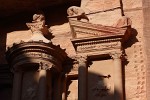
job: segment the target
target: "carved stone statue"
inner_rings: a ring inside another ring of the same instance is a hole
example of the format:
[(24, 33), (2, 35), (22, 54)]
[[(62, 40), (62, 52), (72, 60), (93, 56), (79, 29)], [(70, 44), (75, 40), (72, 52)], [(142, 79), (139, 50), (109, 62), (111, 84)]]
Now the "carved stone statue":
[(45, 18), (43, 14), (35, 14), (33, 15), (33, 19), (32, 23), (27, 23), (25, 24), (29, 27), (27, 28), (30, 28), (32, 32), (37, 31), (42, 31), (45, 27)]
[(67, 11), (68, 16), (69, 14), (68, 18), (77, 18), (77, 20), (86, 19), (88, 22), (89, 20), (87, 16), (83, 10), (79, 7), (75, 6), (72, 6), (68, 8)]
[(32, 31), (33, 35), (30, 40), (31, 41), (42, 41), (47, 43), (51, 42), (43, 36), (48, 35), (48, 33), (50, 33), (48, 29), (47, 25), (45, 25), (45, 19), (44, 14), (40, 12), (40, 13), (35, 14), (33, 15), (33, 19), (32, 23), (26, 23), (27, 27)]

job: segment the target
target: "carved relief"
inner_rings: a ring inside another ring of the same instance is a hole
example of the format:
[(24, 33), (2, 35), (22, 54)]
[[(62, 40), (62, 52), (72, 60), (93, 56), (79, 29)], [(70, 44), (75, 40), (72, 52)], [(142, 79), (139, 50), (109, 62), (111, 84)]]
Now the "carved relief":
[(46, 27), (45, 24), (45, 18), (43, 14), (34, 14), (33, 17), (33, 19), (32, 23), (27, 23), (25, 24), (29, 27), (27, 28), (30, 28), (32, 32), (38, 31), (42, 31), (44, 27), (45, 28)]
[(110, 52), (110, 56), (114, 59), (120, 59), (123, 55), (121, 51), (119, 52)]
[(91, 43), (87, 45), (81, 45), (77, 46), (77, 52), (81, 52), (90, 51), (98, 51), (96, 50), (100, 51), (105, 50), (120, 49), (121, 47), (121, 46), (119, 42), (110, 42), (101, 44), (99, 43), (93, 43), (93, 41), (91, 41)]
[(47, 25), (45, 25), (45, 18), (43, 14), (41, 13), (37, 13), (39, 14), (35, 14), (33, 15), (33, 19), (32, 23), (26, 23), (27, 27), (32, 31), (33, 35), (34, 36), (30, 37), (32, 38), (27, 41), (42, 41), (46, 43), (47, 43), (51, 42), (43, 36), (45, 35), (49, 35), (47, 34), (50, 33), (47, 27)]
[(81, 57), (81, 55), (77, 55), (75, 58), (78, 62), (79, 63), (86, 63), (87, 61), (87, 56), (86, 55), (82, 55)]
[(42, 62), (40, 62), (39, 65), (39, 69), (37, 70), (50, 70), (52, 68), (53, 64), (50, 65), (46, 63)]
[(135, 45), (134, 46), (134, 55), (133, 53), (134, 57), (134, 67), (136, 74), (137, 77), (136, 78), (137, 85), (136, 92), (136, 98), (139, 99), (143, 99), (143, 98), (147, 96), (145, 96), (146, 94), (146, 76), (145, 78), (146, 72), (146, 66), (144, 64), (145, 62), (143, 56), (143, 48), (141, 44), (142, 43)]
[(68, 18), (77, 18), (77, 20), (86, 19), (88, 22), (89, 20), (84, 11), (79, 7), (75, 6), (72, 6), (68, 8), (67, 11), (68, 16), (69, 14)]

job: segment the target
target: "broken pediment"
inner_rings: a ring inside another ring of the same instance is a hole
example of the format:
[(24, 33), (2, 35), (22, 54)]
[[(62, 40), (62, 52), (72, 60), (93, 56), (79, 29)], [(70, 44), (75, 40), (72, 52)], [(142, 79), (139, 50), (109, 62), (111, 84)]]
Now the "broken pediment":
[(126, 35), (127, 28), (123, 28), (110, 26), (106, 26), (99, 24), (91, 24), (93, 23), (78, 21), (80, 20), (69, 19), (70, 27), (71, 27), (72, 35), (73, 39), (78, 38), (78, 39), (81, 38), (87, 38), (102, 37), (117, 36), (122, 36)]
[[(81, 21), (83, 20), (78, 20), (73, 18), (69, 18), (69, 22), (72, 34), (72, 38), (71, 41), (77, 53), (86, 53), (95, 52), (104, 51), (109, 52), (116, 49), (121, 50), (122, 43), (123, 43), (130, 37), (131, 31), (130, 33), (131, 25), (125, 24), (123, 24), (127, 21), (125, 19), (127, 18), (119, 19), (116, 26), (107, 26), (99, 24), (93, 24), (89, 22)], [(118, 24), (119, 22), (119, 26), (117, 26)]]

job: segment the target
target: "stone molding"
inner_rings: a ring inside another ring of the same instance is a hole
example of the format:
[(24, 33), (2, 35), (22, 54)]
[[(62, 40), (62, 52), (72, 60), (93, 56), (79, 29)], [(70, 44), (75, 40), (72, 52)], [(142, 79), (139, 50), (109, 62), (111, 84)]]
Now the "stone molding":
[(39, 66), (40, 64), (40, 68), (37, 69), (47, 69), (45, 70), (52, 68), (50, 67), (54, 67), (57, 71), (61, 71), (62, 69), (62, 64), (66, 57), (67, 57), (67, 53), (66, 55), (65, 50), (61, 49), (60, 46), (56, 46), (51, 43), (37, 42), (21, 42), (23, 43), (16, 44), (11, 47), (9, 47), (6, 53), (6, 58), (8, 62), (12, 67), (12, 68), (16, 70), (20, 70), (29, 69), (27, 68), (35, 69), (35, 66)]
[(91, 51), (89, 52), (94, 51), (106, 51), (116, 49), (120, 49), (121, 47), (121, 46), (120, 42), (115, 42), (117, 41), (113, 42), (100, 43), (96, 43), (95, 41), (95, 44), (92, 40), (91, 43), (87, 44), (84, 44), (77, 46), (77, 52), (84, 53), (84, 52), (88, 52)]
[[(99, 37), (104, 36), (109, 36), (124, 35), (126, 32), (126, 28), (122, 28), (109, 26), (105, 26), (100, 24), (93, 24), (89, 22), (85, 22), (71, 19), (69, 19), (69, 23), (71, 28), (73, 38), (79, 38), (88, 37), (88, 34), (92, 36), (101, 36)], [(79, 35), (82, 34), (86, 34), (85, 36), (81, 37)]]

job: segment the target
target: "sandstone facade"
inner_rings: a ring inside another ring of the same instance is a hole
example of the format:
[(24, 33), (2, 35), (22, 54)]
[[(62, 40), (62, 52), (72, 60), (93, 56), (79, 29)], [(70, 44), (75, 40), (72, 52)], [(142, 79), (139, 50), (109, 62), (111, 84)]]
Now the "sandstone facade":
[[(8, 67), (10, 66), (6, 60), (5, 53), (16, 44), (22, 48), (21, 41), (26, 42), (33, 37), (33, 32), (26, 25), (27, 22), (32, 22), (32, 18), (33, 12), (15, 15), (16, 16), (9, 16), (5, 18), (3, 17), (0, 24), (1, 24), (0, 33), (1, 31), (0, 44), (0, 69), (2, 77), (0, 76), (1, 80), (5, 80), (0, 82), (2, 86), (7, 86), (0, 91), (0, 97), (2, 97), (2, 100), (9, 100), (12, 98), (17, 98), (13, 100), (26, 100), (28, 99), (33, 100), (40, 99), (35, 91), (40, 88), (42, 92), (40, 94), (41, 97), (45, 98), (52, 100), (91, 100), (149, 100), (150, 98), (149, 94), (150, 90), (149, 71), (149, 25), (150, 21), (149, 14), (150, 10), (149, 8), (150, 4), (149, 0), (82, 0), (80, 7), (85, 11), (85, 15), (88, 17), (89, 21), (81, 20), (79, 21), (73, 18), (67, 17), (67, 8), (76, 5), (71, 4), (51, 7), (42, 9), (44, 13), (45, 19), (45, 24), (48, 29), (49, 33), (43, 34), (54, 46), (54, 50), (59, 48), (58, 52), (63, 52), (64, 48), (67, 57), (60, 55), (66, 59), (62, 65), (61, 73), (55, 76), (57, 70), (53, 72), (48, 71), (47, 75), (43, 72), (37, 71), (30, 71), (23, 74), (22, 83), (16, 82), (17, 86), (12, 85), (13, 75), (9, 71)], [(45, 88), (44, 85), (40, 86), (40, 75), (44, 75), (49, 78), (46, 82), (50, 85), (47, 86), (49, 92), (47, 98), (43, 93)], [(12, 86), (17, 87), (20, 83), (21, 90), (17, 89), (13, 91)], [(22, 11), (31, 9), (33, 8), (28, 7), (29, 3), (26, 2), (27, 8), (22, 8)], [(116, 57), (113, 56), (114, 50), (117, 54), (122, 53), (123, 59), (121, 55)], [(11, 97), (11, 94), (15, 95), (20, 96), (19, 99), (17, 97)], [(50, 5), (38, 5), (45, 7)], [(1, 6), (2, 10), (5, 11), (3, 6)], [(22, 91), (20, 95), (17, 91)], [(10, 93), (15, 91), (16, 94)], [(10, 11), (9, 8), (5, 10)], [(11, 6), (13, 4), (10, 2)]]

